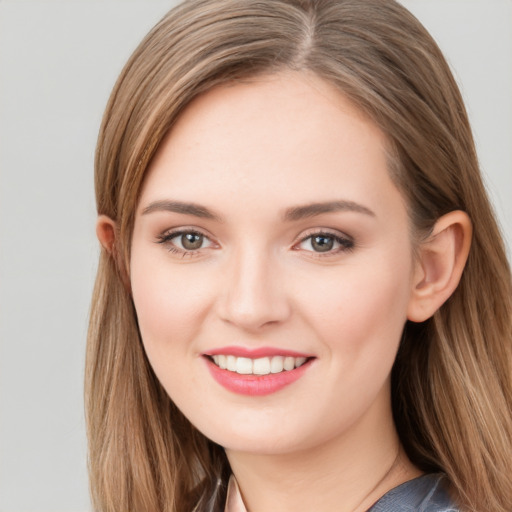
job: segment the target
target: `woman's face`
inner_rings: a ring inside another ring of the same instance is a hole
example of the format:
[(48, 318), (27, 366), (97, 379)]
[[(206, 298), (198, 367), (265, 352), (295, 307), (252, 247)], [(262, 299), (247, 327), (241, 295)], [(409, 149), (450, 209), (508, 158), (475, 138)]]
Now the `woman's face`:
[(201, 432), (227, 449), (266, 453), (286, 453), (339, 439), (359, 425), (371, 436), (390, 418), (390, 373), (410, 304), (414, 270), (408, 220), (404, 200), (388, 175), (384, 135), (331, 86), (311, 75), (289, 72), (215, 89), (192, 102), (164, 141), (150, 167), (137, 210), (133, 236), (130, 274), (134, 301), (143, 342), (154, 371), (173, 401)]

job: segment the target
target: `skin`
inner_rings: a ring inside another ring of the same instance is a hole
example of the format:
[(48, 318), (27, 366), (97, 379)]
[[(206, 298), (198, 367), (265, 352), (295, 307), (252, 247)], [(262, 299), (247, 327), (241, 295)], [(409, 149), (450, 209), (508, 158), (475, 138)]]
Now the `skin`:
[[(288, 72), (214, 89), (193, 101), (161, 145), (148, 171), (137, 211), (133, 235), (129, 278), (144, 346), (155, 373), (175, 403), (202, 433), (225, 448), (248, 510), (314, 510), (364, 511), (389, 489), (420, 474), (402, 452), (393, 421), (390, 402), (390, 373), (406, 320), (427, 319), (452, 292), (459, 279), (469, 247), (470, 223), (460, 211), (443, 219), (416, 259), (411, 240), (406, 204), (387, 172), (386, 137), (336, 90), (313, 75)], [(258, 397), (235, 394), (215, 382), (207, 368), (205, 352), (232, 345), (249, 348), (268, 347), (298, 351), (313, 358), (301, 379), (273, 394)], [(343, 201), (343, 208), (299, 217), (289, 214), (299, 207)], [(97, 234), (107, 248), (111, 248), (114, 222), (100, 216)], [(342, 239), (327, 252), (318, 252), (310, 236), (319, 234)], [(197, 250), (183, 249), (181, 233), (191, 231), (203, 235)], [(201, 209), (181, 211), (163, 205), (170, 202), (199, 205)]]

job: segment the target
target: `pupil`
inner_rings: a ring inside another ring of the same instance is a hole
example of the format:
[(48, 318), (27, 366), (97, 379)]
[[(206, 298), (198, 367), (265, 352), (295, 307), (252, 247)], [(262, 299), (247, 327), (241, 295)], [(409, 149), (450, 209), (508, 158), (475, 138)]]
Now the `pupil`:
[(315, 236), (312, 240), (312, 246), (315, 251), (320, 252), (326, 252), (332, 249), (334, 242), (333, 238), (332, 237), (320, 236)]
[(189, 233), (182, 235), (181, 240), (182, 245), (185, 249), (190, 250), (195, 250), (200, 248), (203, 242), (203, 236), (198, 234), (192, 233)]

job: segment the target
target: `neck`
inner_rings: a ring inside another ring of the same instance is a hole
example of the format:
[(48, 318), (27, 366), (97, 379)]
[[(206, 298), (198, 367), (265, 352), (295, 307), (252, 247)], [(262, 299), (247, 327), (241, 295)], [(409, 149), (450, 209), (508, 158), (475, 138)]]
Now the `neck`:
[(237, 481), (248, 512), (267, 510), (293, 511), (297, 512), (315, 510), (319, 512), (336, 510), (340, 512), (364, 512), (384, 494), (394, 487), (421, 474), (408, 459), (400, 444), (389, 408), (384, 421), (382, 411), (371, 411), (346, 432), (309, 449), (277, 454), (266, 454), (226, 451), (232, 469)]

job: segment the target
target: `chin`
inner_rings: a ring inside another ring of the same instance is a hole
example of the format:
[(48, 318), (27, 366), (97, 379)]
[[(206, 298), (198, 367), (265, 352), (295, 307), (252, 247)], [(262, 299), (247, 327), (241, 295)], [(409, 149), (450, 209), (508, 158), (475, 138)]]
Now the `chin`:
[(243, 425), (244, 422), (230, 420), (230, 428), (226, 428), (226, 424), (215, 425), (213, 421), (205, 425), (196, 425), (197, 429), (210, 440), (221, 446), (227, 451), (249, 453), (262, 455), (283, 454), (291, 452), (303, 447), (308, 441), (308, 436), (301, 435), (297, 432), (289, 429), (284, 429), (279, 426), (279, 422), (263, 425), (262, 422), (247, 420), (249, 424)]

